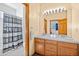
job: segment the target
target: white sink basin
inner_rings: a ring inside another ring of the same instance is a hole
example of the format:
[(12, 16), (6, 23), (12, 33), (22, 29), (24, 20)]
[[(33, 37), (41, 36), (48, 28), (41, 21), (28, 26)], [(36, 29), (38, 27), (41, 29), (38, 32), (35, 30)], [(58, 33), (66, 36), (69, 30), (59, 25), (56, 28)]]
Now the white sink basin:
[(56, 35), (50, 35), (50, 37), (56, 38), (58, 36)]

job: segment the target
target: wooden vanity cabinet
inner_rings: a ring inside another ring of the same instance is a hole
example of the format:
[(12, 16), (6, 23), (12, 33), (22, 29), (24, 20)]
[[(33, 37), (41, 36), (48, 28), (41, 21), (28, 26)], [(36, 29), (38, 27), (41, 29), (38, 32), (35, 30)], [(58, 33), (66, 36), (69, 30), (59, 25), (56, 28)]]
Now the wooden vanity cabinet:
[(79, 45), (78, 44), (65, 42), (55, 40), (51, 40), (39, 38), (35, 38), (35, 52), (41, 55), (50, 56), (78, 56), (79, 54)]
[(64, 42), (58, 42), (58, 56), (77, 56), (77, 44), (70, 43)]
[(51, 40), (45, 40), (45, 56), (57, 56), (57, 41)]
[(78, 57), (79, 55), (79, 45), (78, 43), (77, 47)]
[(44, 39), (36, 38), (35, 39), (35, 52), (41, 55), (44, 55)]

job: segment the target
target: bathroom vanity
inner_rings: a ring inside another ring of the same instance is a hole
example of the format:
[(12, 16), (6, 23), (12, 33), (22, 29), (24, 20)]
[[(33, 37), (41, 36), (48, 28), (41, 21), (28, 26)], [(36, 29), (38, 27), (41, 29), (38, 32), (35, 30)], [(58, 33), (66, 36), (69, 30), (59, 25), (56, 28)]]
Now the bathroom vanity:
[(50, 36), (52, 35), (40, 35), (38, 36), (37, 36), (33, 39), (35, 39), (35, 53), (37, 53), (44, 56), (44, 55), (47, 56), (78, 56), (79, 54), (79, 42), (74, 40), (70, 37), (66, 36), (61, 36), (57, 35), (53, 36), (55, 35)]

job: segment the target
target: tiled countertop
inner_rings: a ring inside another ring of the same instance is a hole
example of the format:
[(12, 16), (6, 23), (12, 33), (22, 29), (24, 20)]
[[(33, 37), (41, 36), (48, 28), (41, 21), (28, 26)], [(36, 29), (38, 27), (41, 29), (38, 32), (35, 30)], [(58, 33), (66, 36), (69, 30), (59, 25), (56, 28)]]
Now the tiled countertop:
[(66, 42), (79, 44), (79, 40), (74, 40), (73, 38), (66, 35), (49, 35), (46, 34), (42, 35), (38, 35), (33, 37), (35, 38), (39, 38), (51, 40), (54, 40)]

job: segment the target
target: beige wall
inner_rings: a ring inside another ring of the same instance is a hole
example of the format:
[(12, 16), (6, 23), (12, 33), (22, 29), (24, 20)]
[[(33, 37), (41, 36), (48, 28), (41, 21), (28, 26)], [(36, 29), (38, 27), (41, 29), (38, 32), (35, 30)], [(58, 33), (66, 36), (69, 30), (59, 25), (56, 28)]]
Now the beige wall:
[[(30, 21), (29, 19), (30, 23), (30, 32), (36, 35), (39, 33), (39, 18), (40, 8), (40, 4), (30, 4)], [(29, 49), (31, 50), (29, 50), (30, 54), (28, 55), (32, 55), (34, 52), (34, 39), (30, 37), (30, 44), (28, 45), (30, 45)], [(30, 35), (31, 35), (31, 34), (30, 33)]]
[[(79, 22), (79, 6), (78, 8), (79, 4), (61, 4), (63, 3), (59, 4), (60, 3), (56, 4), (57, 3), (53, 4), (30, 4), (30, 31), (34, 33), (32, 34), (37, 34), (35, 35), (39, 34), (43, 34), (44, 32), (44, 18), (46, 18), (48, 22), (48, 29), (47, 30), (49, 35), (49, 26), (50, 28), (49, 24), (49, 20), (51, 20), (59, 18), (60, 20), (60, 18), (64, 18), (67, 17), (67, 35), (71, 37), (73, 37), (73, 39), (78, 40), (79, 36), (78, 33), (79, 35), (79, 26), (78, 28)], [(66, 12), (54, 14), (52, 14), (45, 16), (42, 17), (42, 12), (44, 12), (46, 10), (54, 8), (58, 8), (56, 7), (65, 7), (67, 10), (67, 14)], [(31, 40), (30, 38), (30, 54), (31, 56), (34, 52), (34, 39)]]
[(79, 4), (72, 4), (73, 8), (72, 6), (72, 35), (73, 39), (78, 40), (79, 42)]

